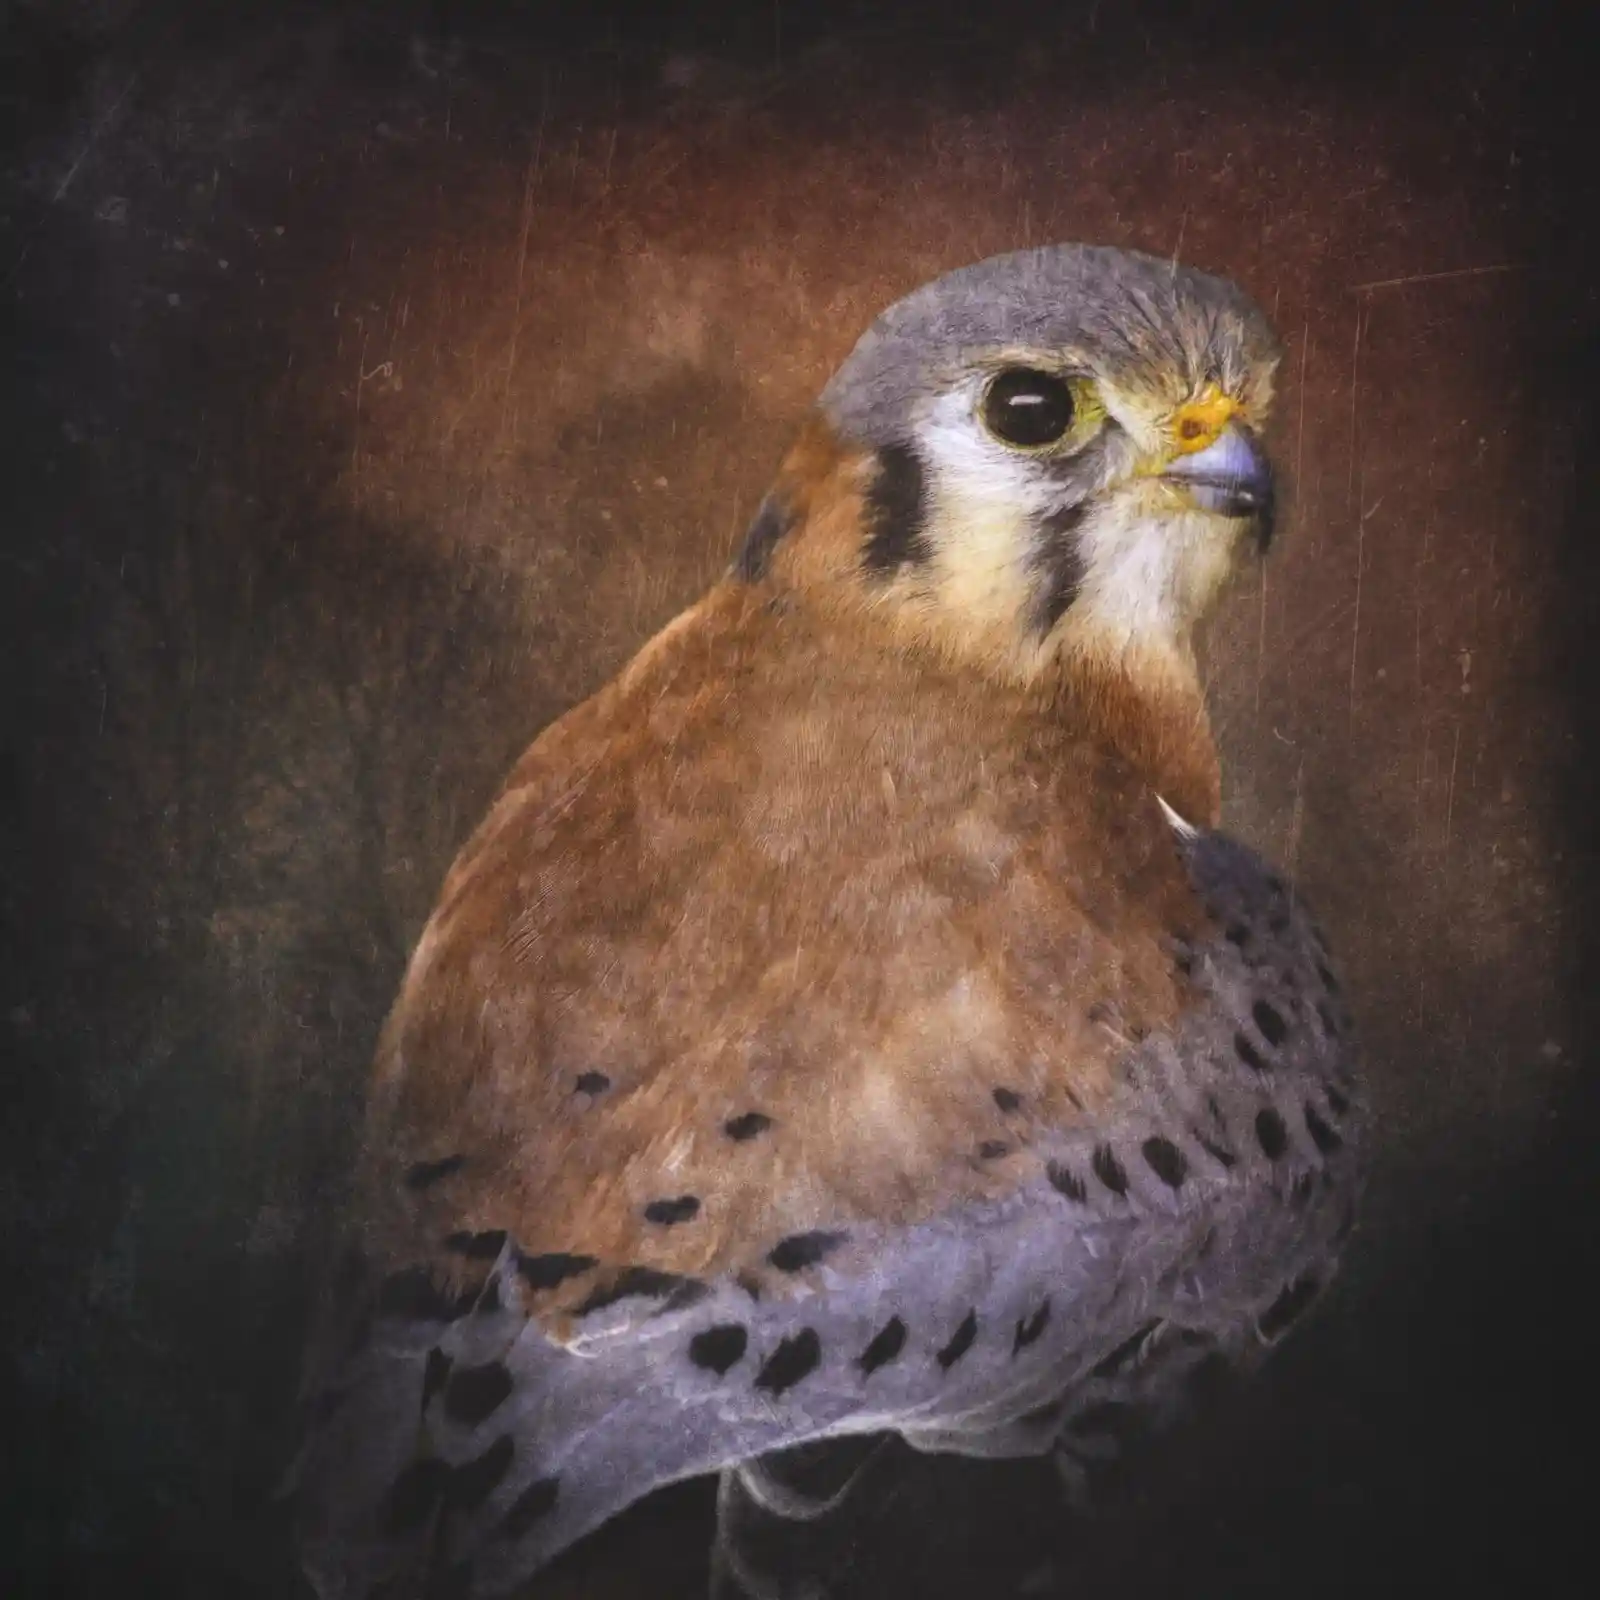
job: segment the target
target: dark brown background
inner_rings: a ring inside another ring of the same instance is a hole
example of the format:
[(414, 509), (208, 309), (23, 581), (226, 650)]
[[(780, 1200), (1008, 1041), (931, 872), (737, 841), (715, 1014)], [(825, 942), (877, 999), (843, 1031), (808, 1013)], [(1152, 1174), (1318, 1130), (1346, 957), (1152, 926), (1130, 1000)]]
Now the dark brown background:
[[(7, 1363), (0, 1576), (10, 1594), (282, 1597), (296, 1593), (267, 1491), (282, 1463), (309, 1258), (340, 1189), (373, 1036), (447, 860), (514, 756), (548, 718), (596, 686), (720, 569), (810, 397), (879, 306), (935, 273), (1002, 249), (1074, 237), (1144, 247), (1239, 277), (1273, 314), (1287, 345), (1276, 445), (1292, 501), (1271, 565), (1232, 593), (1208, 643), (1231, 826), (1292, 869), (1337, 938), (1368, 1044), (1381, 1122), (1377, 1187), (1342, 1296), (1260, 1382), (1111, 1476), (1097, 1518), (1069, 1519), (1036, 1473), (957, 1466), (913, 1475), (862, 1592), (1003, 1594), (1048, 1559), (1059, 1593), (1336, 1594), (1356, 1584), (1565, 1594), (1583, 1528), (1592, 1342), (1580, 1305), (1594, 1257), (1596, 766), (1596, 294), (1589, 255), (1595, 96), (1561, 7), (1348, 5), (1306, 23), (1290, 6), (1115, 5), (371, 6), (19, 1), (8, 8), (0, 96), (7, 137), (0, 236), (9, 346), (0, 599), (5, 960), (0, 963)], [(561, 1592), (689, 1595), (699, 1580), (709, 1503), (697, 1485), (643, 1508), (568, 1566)]]

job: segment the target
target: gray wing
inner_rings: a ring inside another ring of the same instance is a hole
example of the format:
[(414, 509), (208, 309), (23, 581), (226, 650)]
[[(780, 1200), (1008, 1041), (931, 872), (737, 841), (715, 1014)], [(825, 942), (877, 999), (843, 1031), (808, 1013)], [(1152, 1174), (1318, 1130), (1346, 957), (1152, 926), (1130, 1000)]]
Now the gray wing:
[[(1201, 997), (1179, 1034), (1135, 1043), (1123, 1067), (1117, 1101), (1090, 1126), (1052, 1134), (1028, 1178), (1002, 1202), (966, 1206), (907, 1229), (851, 1229), (848, 1244), (797, 1273), (783, 1296), (635, 1271), (595, 1298), (572, 1343), (553, 1343), (529, 1313), (542, 1276), (583, 1269), (574, 1259), (524, 1258), (505, 1235), (478, 1235), (479, 1278), (446, 1294), (424, 1278), (399, 1273), (367, 1299), (348, 1349), (311, 1402), (319, 1417), (300, 1469), (307, 1571), (323, 1598), (500, 1595), (629, 1504), (662, 1485), (826, 1439), (893, 1431), (918, 1449), (1000, 1457), (1088, 1449), (1113, 1406), (1161, 1410), (1192, 1362), (1215, 1350), (1240, 1359), (1276, 1339), (1328, 1279), (1352, 1214), (1360, 1115), (1339, 995), (1322, 942), (1295, 896), (1245, 848), (1214, 834), (1185, 841), (1192, 879), (1224, 932), (1210, 944), (1176, 953)], [(779, 1517), (805, 1507), (777, 1496)]]

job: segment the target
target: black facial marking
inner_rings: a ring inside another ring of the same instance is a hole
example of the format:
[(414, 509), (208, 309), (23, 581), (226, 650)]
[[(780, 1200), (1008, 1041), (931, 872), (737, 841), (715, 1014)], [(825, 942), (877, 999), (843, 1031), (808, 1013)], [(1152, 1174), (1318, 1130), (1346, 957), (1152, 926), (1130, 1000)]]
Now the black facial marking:
[(800, 1333), (782, 1340), (763, 1366), (755, 1380), (755, 1387), (775, 1395), (781, 1394), (803, 1379), (818, 1365), (821, 1355), (820, 1339), (814, 1329), (804, 1328)]
[(1181, 1186), (1187, 1174), (1188, 1163), (1180, 1149), (1169, 1140), (1161, 1137), (1152, 1137), (1145, 1140), (1142, 1146), (1142, 1153), (1147, 1164), (1160, 1180), (1175, 1191)]
[(425, 1365), (420, 1401), (420, 1409), (425, 1410), (448, 1377), (453, 1364), (451, 1358), (436, 1347), (429, 1351)]
[(924, 469), (913, 447), (903, 444), (884, 446), (877, 454), (878, 471), (866, 497), (867, 537), (862, 559), (867, 572), (888, 577), (907, 564), (922, 565), (930, 560), (932, 552), (926, 532), (927, 496)]
[(392, 1274), (384, 1280), (379, 1290), (377, 1308), (380, 1315), (439, 1321), (453, 1320), (469, 1309), (477, 1291), (471, 1288), (458, 1296), (453, 1296), (436, 1286), (426, 1268), (418, 1266), (403, 1269)]
[(975, 1309), (970, 1309), (945, 1347), (939, 1351), (936, 1358), (941, 1368), (947, 1371), (970, 1349), (975, 1340), (979, 1328)]
[(1275, 1161), (1281, 1158), (1288, 1148), (1288, 1134), (1284, 1120), (1277, 1110), (1271, 1107), (1264, 1107), (1258, 1113), (1255, 1120), (1255, 1129), (1258, 1142), (1264, 1154), (1271, 1160)]
[(1150, 1337), (1160, 1327), (1160, 1319), (1155, 1319), (1146, 1323), (1098, 1363), (1092, 1370), (1092, 1377), (1103, 1379), (1114, 1376), (1132, 1363)]
[(453, 1509), (471, 1512), (481, 1505), (501, 1482), (513, 1461), (514, 1447), (511, 1435), (505, 1434), (499, 1437), (480, 1456), (456, 1468), (450, 1475), (445, 1491), (447, 1504)]
[(739, 1324), (723, 1324), (705, 1330), (695, 1335), (689, 1342), (689, 1358), (694, 1365), (722, 1376), (743, 1358), (748, 1344), (748, 1331)]
[(1115, 1153), (1109, 1146), (1101, 1144), (1095, 1148), (1091, 1162), (1094, 1173), (1109, 1190), (1119, 1196), (1125, 1196), (1128, 1186), (1127, 1175)]
[(1237, 1164), (1237, 1154), (1221, 1143), (1197, 1132), (1196, 1137), (1198, 1142), (1208, 1155), (1225, 1169), (1230, 1169)]
[(907, 1336), (907, 1328), (897, 1315), (891, 1318), (874, 1336), (856, 1362), (865, 1375), (869, 1375), (895, 1359), (902, 1352)]
[(1270, 1341), (1279, 1337), (1314, 1302), (1322, 1287), (1315, 1277), (1307, 1277), (1288, 1284), (1258, 1320), (1257, 1327), (1262, 1338)]
[(1034, 621), (1035, 628), (1040, 635), (1048, 634), (1078, 597), (1086, 574), (1086, 566), (1076, 533), (1086, 513), (1086, 506), (1074, 505), (1050, 513), (1040, 522), (1040, 538), (1034, 549), (1032, 563), (1037, 582)]
[(763, 500), (748, 530), (734, 563), (734, 574), (746, 582), (757, 582), (766, 574), (774, 548), (795, 527), (796, 515), (783, 499), (770, 492)]
[(518, 1258), (518, 1271), (530, 1290), (541, 1291), (556, 1287), (565, 1281), (590, 1270), (597, 1264), (597, 1258), (586, 1255), (557, 1252)]
[(458, 1369), (450, 1379), (445, 1395), (444, 1408), (450, 1418), (464, 1426), (475, 1427), (488, 1418), (514, 1391), (514, 1383), (508, 1368), (501, 1362), (495, 1361), (481, 1365)]
[(1013, 1089), (1002, 1087), (998, 1087), (993, 1090), (993, 1099), (999, 1110), (1004, 1113), (1012, 1113), (1020, 1109), (1022, 1102), (1022, 1095)]
[(1077, 1203), (1084, 1203), (1087, 1198), (1087, 1188), (1085, 1182), (1071, 1171), (1065, 1164), (1057, 1161), (1050, 1161), (1047, 1166), (1047, 1176), (1052, 1186), (1065, 1197)]
[(1323, 1087), (1329, 1106), (1336, 1115), (1343, 1116), (1348, 1112), (1350, 1103), (1347, 1097), (1337, 1087), (1330, 1083), (1324, 1082)]
[(768, 1262), (782, 1272), (793, 1273), (821, 1261), (848, 1238), (845, 1232), (817, 1230), (789, 1236), (779, 1242), (768, 1255)]
[(995, 1160), (1006, 1156), (1010, 1151), (1010, 1145), (1004, 1140), (988, 1140), (980, 1143), (978, 1151), (979, 1158), (983, 1160)]
[(417, 1531), (432, 1514), (442, 1499), (450, 1474), (450, 1468), (438, 1458), (430, 1457), (410, 1463), (395, 1479), (386, 1500), (384, 1522), (391, 1536), (400, 1537)]
[(1252, 1007), (1252, 1015), (1257, 1027), (1269, 1045), (1275, 1048), (1281, 1046), (1288, 1034), (1287, 1023), (1280, 1012), (1266, 1000), (1257, 1000)]
[(555, 1508), (559, 1494), (559, 1478), (547, 1477), (535, 1481), (517, 1495), (499, 1526), (499, 1536), (509, 1540), (520, 1540), (541, 1520)]
[(1227, 940), (1242, 949), (1248, 942), (1250, 937), (1250, 931), (1247, 925), (1240, 923), (1236, 923), (1228, 926), (1225, 931), (1225, 936)]
[(724, 1132), (731, 1139), (740, 1142), (752, 1139), (772, 1126), (772, 1118), (758, 1111), (750, 1111), (730, 1119), (724, 1125)]
[(1051, 1301), (1047, 1297), (1030, 1318), (1018, 1321), (1014, 1336), (1013, 1355), (1034, 1343), (1040, 1337), (1049, 1321), (1051, 1313)]
[(488, 1230), (474, 1233), (460, 1231), (451, 1233), (444, 1240), (445, 1248), (470, 1260), (492, 1260), (498, 1257), (504, 1246), (507, 1236), (505, 1230)]
[(579, 1075), (574, 1082), (576, 1092), (592, 1095), (602, 1094), (611, 1087), (611, 1079), (604, 1073), (597, 1071), (588, 1071)]
[(1292, 1187), (1290, 1199), (1291, 1207), (1296, 1210), (1303, 1210), (1312, 1197), (1315, 1186), (1313, 1171), (1305, 1171), (1297, 1177)]
[(1244, 1063), (1257, 1073), (1265, 1074), (1271, 1071), (1271, 1065), (1245, 1034), (1241, 1031), (1235, 1034), (1234, 1047), (1237, 1054)]
[(598, 1287), (576, 1308), (574, 1315), (585, 1316), (608, 1307), (626, 1298), (645, 1297), (664, 1299), (693, 1281), (677, 1274), (636, 1266), (625, 1269), (611, 1284)]
[(417, 1162), (408, 1169), (403, 1180), (405, 1187), (413, 1191), (421, 1191), (461, 1170), (466, 1164), (466, 1156), (458, 1153), (432, 1161)]
[(1316, 968), (1319, 978), (1326, 989), (1332, 996), (1339, 996), (1341, 988), (1338, 978), (1325, 962), (1318, 961)]
[(647, 1221), (653, 1224), (671, 1226), (690, 1220), (699, 1212), (701, 1204), (699, 1198), (693, 1195), (685, 1195), (672, 1198), (652, 1201), (643, 1210)]
[(1308, 1103), (1304, 1109), (1304, 1117), (1307, 1129), (1318, 1151), (1325, 1156), (1340, 1148), (1343, 1142), (1341, 1135)]

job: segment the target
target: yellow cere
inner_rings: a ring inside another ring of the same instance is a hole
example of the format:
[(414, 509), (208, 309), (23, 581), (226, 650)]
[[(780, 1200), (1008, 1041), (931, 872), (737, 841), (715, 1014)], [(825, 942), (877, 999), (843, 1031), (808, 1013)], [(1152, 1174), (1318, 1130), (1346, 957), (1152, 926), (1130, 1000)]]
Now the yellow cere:
[(1174, 416), (1172, 430), (1174, 449), (1179, 454), (1195, 453), (1213, 444), (1230, 420), (1239, 410), (1238, 402), (1214, 387), (1209, 387), (1200, 396), (1181, 407)]

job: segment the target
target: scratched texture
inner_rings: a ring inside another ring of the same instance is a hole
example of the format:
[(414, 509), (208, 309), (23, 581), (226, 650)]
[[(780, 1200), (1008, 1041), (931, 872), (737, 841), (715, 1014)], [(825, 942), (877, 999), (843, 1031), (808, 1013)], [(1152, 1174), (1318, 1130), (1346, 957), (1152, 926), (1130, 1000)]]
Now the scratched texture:
[[(1070, 237), (1163, 251), (1242, 280), (1274, 316), (1287, 346), (1275, 450), (1291, 490), (1280, 548), (1226, 603), (1207, 645), (1231, 827), (1291, 869), (1340, 947), (1370, 1057), (1381, 1134), (1377, 1183), (1349, 1281), (1333, 1309), (1260, 1383), (1110, 1474), (1097, 1517), (1067, 1518), (1036, 1471), (915, 1463), (861, 1572), (862, 1593), (1161, 1592), (1343, 1592), (1375, 1567), (1430, 1580), (1561, 1571), (1582, 1353), (1561, 1299), (1596, 1231), (1582, 1153), (1593, 1116), (1595, 939), (1596, 311), (1584, 233), (1593, 128), (1570, 51), (1538, 8), (1489, 7), (1443, 38), (1401, 7), (1352, 9), (1295, 37), (1269, 6), (1221, 19), (1172, 3), (1064, 6), (988, 24), (945, 6), (651, 8), (257, 6), (17, 5), (4, 55), (8, 492), (0, 613), (6, 754), (4, 1030), (7, 1395), (17, 1426), (0, 1467), (16, 1593), (297, 1594), (271, 1498), (309, 1280), (346, 1168), (374, 1033), (446, 863), (513, 758), (546, 720), (599, 684), (721, 568), (808, 401), (876, 308), (933, 274), (999, 250)], [(703, 1580), (708, 1494), (690, 1485), (641, 1508), (562, 1567), (548, 1593), (689, 1596)]]

